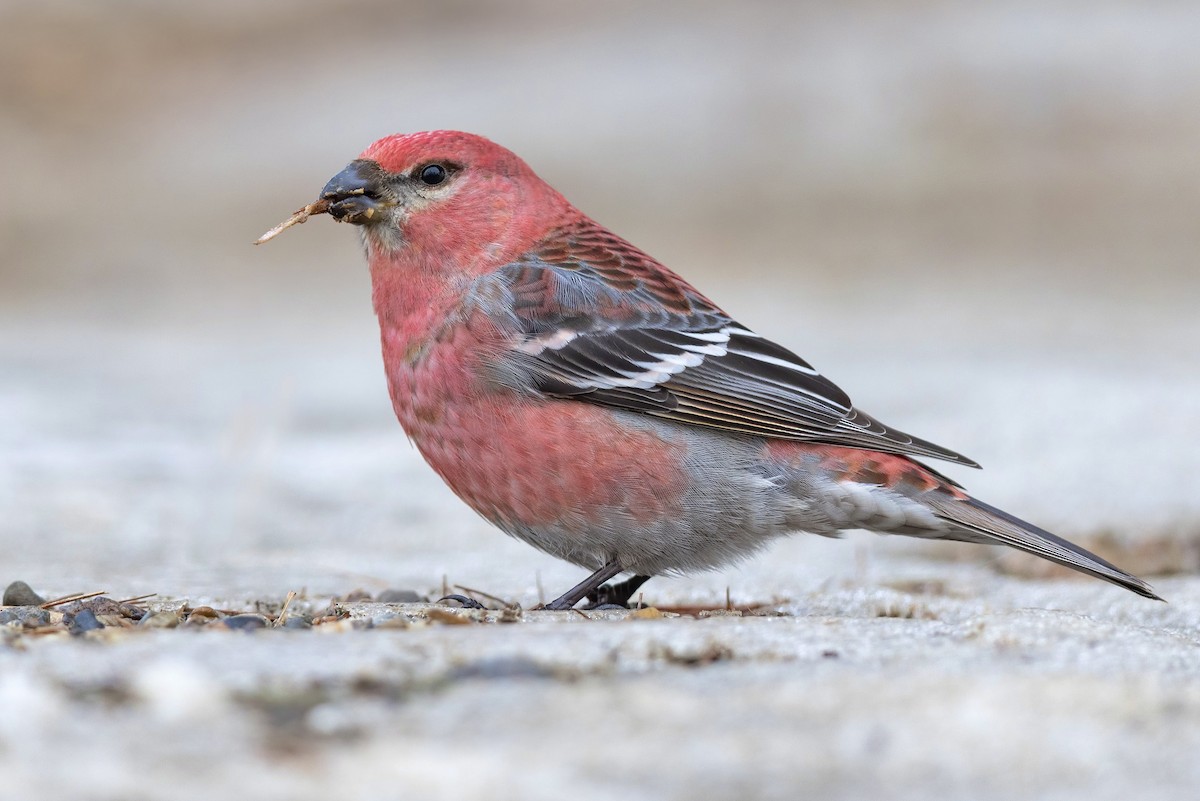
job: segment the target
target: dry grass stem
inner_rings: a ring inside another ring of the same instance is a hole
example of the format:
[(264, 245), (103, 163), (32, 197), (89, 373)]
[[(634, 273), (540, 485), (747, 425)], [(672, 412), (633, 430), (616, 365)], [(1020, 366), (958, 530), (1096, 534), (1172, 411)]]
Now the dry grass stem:
[(266, 232), (253, 243), (257, 245), (264, 244), (292, 226), (304, 223), (311, 215), (326, 213), (330, 205), (330, 201), (323, 199), (307, 205), (293, 213), (289, 218)]
[(78, 593), (50, 600), (40, 605), (41, 609), (49, 609), (53, 607), (80, 600), (84, 600), (99, 596), (104, 595), (107, 591), (102, 590), (85, 593)]
[(157, 596), (157, 593), (150, 593), (142, 595), (120, 600), (117, 603), (123, 604), (138, 605), (143, 601)]
[(274, 627), (282, 626), (286, 620), (288, 610), (290, 605), (297, 596), (296, 591), (289, 591), (282, 606), (282, 607), (273, 624)]

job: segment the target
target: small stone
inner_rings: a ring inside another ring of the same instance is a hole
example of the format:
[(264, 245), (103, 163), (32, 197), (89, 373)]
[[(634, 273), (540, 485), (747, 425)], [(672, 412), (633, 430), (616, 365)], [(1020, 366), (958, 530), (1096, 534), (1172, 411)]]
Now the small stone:
[(627, 618), (630, 620), (647, 620), (660, 619), (664, 617), (664, 613), (654, 607), (646, 607), (631, 611)]
[[(363, 621), (346, 618), (326, 618), (314, 620), (314, 624), (313, 631), (325, 634), (332, 634), (349, 632), (361, 629)], [(371, 621), (364, 621), (368, 624)]]
[(204, 626), (210, 623), (216, 622), (220, 617), (219, 613), (210, 607), (204, 606), (193, 608), (189, 611), (185, 609), (183, 612), (184, 616), (183, 626), (190, 627)]
[(35, 606), (17, 606), (11, 608), (0, 610), (0, 625), (14, 623), (18, 623), (25, 628), (36, 628), (52, 624), (52, 616), (48, 611)]
[(221, 621), (223, 625), (231, 629), (248, 631), (255, 630), (267, 627), (269, 623), (268, 619), (262, 615), (251, 613), (245, 613), (228, 617)]
[(149, 628), (175, 628), (180, 624), (181, 620), (180, 614), (175, 611), (162, 611), (152, 614), (148, 614), (141, 619), (139, 626)]
[(340, 600), (345, 603), (351, 603), (356, 602), (371, 601), (372, 597), (370, 593), (363, 589), (357, 588), (349, 593)]
[(95, 613), (90, 609), (85, 608), (74, 615), (74, 617), (70, 625), (70, 629), (72, 633), (79, 634), (104, 628), (103, 624), (99, 621)]
[(310, 629), (312, 626), (312, 619), (308, 615), (302, 614), (289, 614), (280, 626), (280, 628), (297, 630), (300, 629)]
[(90, 609), (98, 616), (119, 616), (123, 614), (123, 608), (121, 604), (111, 598), (104, 596), (99, 596), (82, 602), (83, 606)]
[(425, 611), (427, 620), (447, 625), (469, 625), (475, 622), (471, 615), (451, 611), (448, 609), (437, 607), (431, 607)]
[(6, 587), (3, 594), (2, 605), (7, 606), (39, 606), (47, 600), (38, 594), (24, 581), (14, 581)]
[(65, 607), (64, 611), (76, 614), (85, 609), (91, 610), (99, 618), (109, 617), (137, 620), (144, 616), (146, 610), (127, 603), (123, 603), (105, 596), (99, 596), (74, 602)]
[(427, 598), (412, 590), (394, 589), (388, 589), (381, 592), (378, 596), (376, 600), (381, 603), (420, 603), (427, 602)]

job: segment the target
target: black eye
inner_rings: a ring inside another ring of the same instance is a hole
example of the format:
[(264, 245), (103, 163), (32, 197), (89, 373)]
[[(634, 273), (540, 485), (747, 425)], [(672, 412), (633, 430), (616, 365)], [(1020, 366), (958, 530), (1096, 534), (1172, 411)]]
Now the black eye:
[(419, 178), (421, 182), (429, 186), (435, 186), (443, 183), (446, 179), (448, 174), (446, 168), (439, 164), (430, 164), (420, 169), (419, 174)]

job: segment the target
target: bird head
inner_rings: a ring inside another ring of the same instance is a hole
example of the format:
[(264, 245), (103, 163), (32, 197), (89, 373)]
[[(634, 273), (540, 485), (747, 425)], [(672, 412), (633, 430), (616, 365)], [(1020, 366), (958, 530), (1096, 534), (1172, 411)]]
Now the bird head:
[(542, 182), (518, 156), (482, 137), (453, 130), (391, 135), (375, 142), (328, 182), (320, 194), (329, 214), (337, 220), (362, 227), (368, 250), (374, 257), (412, 248), (444, 258), (452, 254), (474, 261), (481, 254), (464, 252), (472, 246), (503, 250), (507, 240), (519, 234), (521, 211), (545, 205), (566, 206), (560, 195)]

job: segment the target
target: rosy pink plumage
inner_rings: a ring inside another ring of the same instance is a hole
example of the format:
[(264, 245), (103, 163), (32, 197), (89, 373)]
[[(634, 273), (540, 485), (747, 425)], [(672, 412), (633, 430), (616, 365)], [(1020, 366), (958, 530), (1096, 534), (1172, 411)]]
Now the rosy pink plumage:
[[(438, 131), (385, 137), (372, 145), (327, 184), (321, 198), (334, 218), (360, 226), (367, 254), (389, 388), (399, 422), (427, 461), (466, 503), (509, 534), (595, 572), (547, 607), (565, 609), (582, 600), (622, 603), (651, 575), (716, 567), (751, 554), (778, 536), (801, 531), (833, 536), (848, 528), (1012, 546), (1155, 598), (1149, 585), (1073, 544), (979, 501), (914, 457), (937, 458), (974, 466), (970, 459), (882, 424), (853, 406), (848, 395), (794, 353), (741, 325), (674, 272), (582, 214), (510, 151), (471, 133)], [(623, 572), (634, 575), (620, 584), (604, 584)]]

